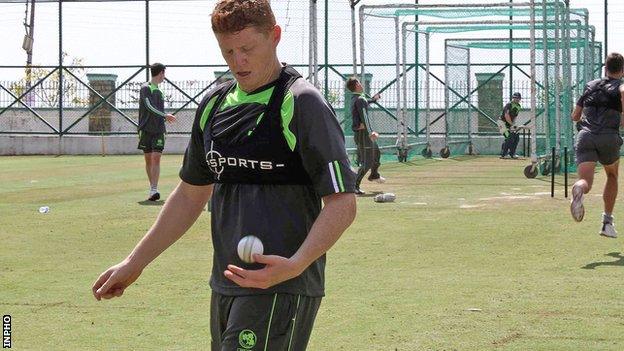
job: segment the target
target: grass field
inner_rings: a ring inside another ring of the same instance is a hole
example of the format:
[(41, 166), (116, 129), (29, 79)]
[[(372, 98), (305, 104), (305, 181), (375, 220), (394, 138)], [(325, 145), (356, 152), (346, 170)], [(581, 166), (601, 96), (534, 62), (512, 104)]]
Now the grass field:
[[(396, 192), (397, 203), (375, 204), (370, 196), (358, 198), (358, 218), (328, 255), (327, 291), (308, 350), (317, 351), (469, 350), (624, 350), (624, 269), (623, 238), (613, 240), (598, 237), (604, 175), (598, 174), (594, 191), (587, 199), (585, 222), (573, 223), (560, 185), (556, 199), (550, 199), (547, 179), (524, 179), (522, 169), (527, 162), (478, 157), (383, 165), (382, 172), (389, 180), (386, 185), (363, 184), (364, 190)], [(211, 267), (210, 219), (208, 213), (178, 242), (152, 264), (122, 298), (98, 303), (91, 295), (90, 286), (100, 272), (124, 257), (149, 227), (162, 206), (139, 203), (146, 195), (147, 186), (141, 156), (111, 157), (0, 157), (0, 313), (12, 315), (13, 344), (15, 350), (209, 350), (209, 274)], [(164, 156), (160, 188), (165, 196), (175, 187), (181, 156)], [(615, 221), (624, 229), (624, 204), (616, 205)], [(39, 206), (50, 205), (49, 214), (38, 214)]]

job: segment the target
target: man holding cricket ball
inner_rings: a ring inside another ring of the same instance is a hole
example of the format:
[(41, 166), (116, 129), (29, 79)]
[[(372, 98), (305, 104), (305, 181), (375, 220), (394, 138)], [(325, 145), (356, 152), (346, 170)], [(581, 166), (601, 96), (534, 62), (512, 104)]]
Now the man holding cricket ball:
[[(277, 25), (268, 0), (220, 0), (211, 16), (212, 26), (223, 56), (236, 80), (224, 83), (205, 96), (198, 108), (180, 175), (181, 181), (168, 199), (155, 223), (126, 259), (102, 273), (91, 289), (98, 300), (121, 296), (149, 263), (184, 234), (193, 225), (210, 197), (212, 209), (211, 227), (214, 250), (212, 272), (211, 323), (212, 351), (248, 350), (295, 351), (305, 350), (324, 291), (325, 254), (353, 221), (356, 213), (355, 190), (355, 175), (351, 170), (346, 152), (343, 134), (332, 108), (316, 88), (307, 82), (291, 67), (281, 64), (275, 52), (281, 37), (281, 28)], [(265, 254), (252, 253), (262, 247)]]

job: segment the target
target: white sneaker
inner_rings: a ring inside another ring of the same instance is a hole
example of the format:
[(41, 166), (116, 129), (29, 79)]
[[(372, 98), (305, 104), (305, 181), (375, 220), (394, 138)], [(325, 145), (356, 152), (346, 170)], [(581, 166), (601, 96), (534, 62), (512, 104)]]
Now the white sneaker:
[(575, 221), (580, 222), (583, 220), (584, 214), (583, 198), (584, 194), (582, 188), (578, 186), (574, 185), (572, 188), (572, 198), (570, 206), (570, 210), (571, 214)]
[(385, 178), (381, 176), (378, 177), (380, 178), (373, 179), (369, 179), (369, 181), (374, 182), (381, 184), (385, 183), (386, 182), (386, 178)]
[(602, 236), (610, 238), (617, 238), (617, 232), (614, 227), (614, 223), (603, 223), (601, 231), (598, 233)]

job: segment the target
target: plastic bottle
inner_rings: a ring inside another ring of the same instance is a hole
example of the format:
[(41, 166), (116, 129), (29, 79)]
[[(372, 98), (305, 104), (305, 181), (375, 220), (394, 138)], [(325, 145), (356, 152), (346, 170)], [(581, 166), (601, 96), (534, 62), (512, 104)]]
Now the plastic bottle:
[(375, 202), (381, 202), (379, 203), (386, 202), (394, 202), (396, 198), (396, 195), (393, 193), (383, 193), (375, 196), (374, 199)]

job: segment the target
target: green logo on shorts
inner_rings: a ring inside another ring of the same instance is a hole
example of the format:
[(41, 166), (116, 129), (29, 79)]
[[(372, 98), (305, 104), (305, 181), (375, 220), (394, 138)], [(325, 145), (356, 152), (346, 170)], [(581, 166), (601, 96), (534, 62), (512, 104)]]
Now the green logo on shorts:
[(245, 349), (250, 349), (256, 345), (257, 339), (257, 338), (254, 332), (250, 330), (246, 329), (242, 331), (241, 331), (239, 335), (239, 344)]
[(163, 139), (158, 139), (157, 141), (157, 145), (160, 146), (164, 145), (163, 144)]

